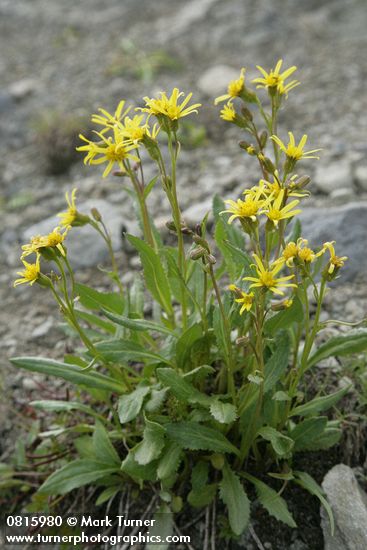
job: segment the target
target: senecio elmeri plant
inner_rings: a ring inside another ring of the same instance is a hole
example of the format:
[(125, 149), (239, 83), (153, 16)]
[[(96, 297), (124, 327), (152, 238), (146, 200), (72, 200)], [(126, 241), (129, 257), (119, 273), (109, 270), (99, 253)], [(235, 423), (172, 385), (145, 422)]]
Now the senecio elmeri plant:
[[(338, 422), (324, 415), (347, 391), (346, 387), (330, 395), (307, 396), (305, 376), (317, 362), (329, 356), (358, 352), (366, 347), (366, 329), (358, 329), (330, 339), (316, 349), (315, 337), (326, 324), (319, 319), (329, 281), (334, 281), (347, 258), (335, 255), (334, 242), (325, 242), (315, 251), (300, 234), (300, 222), (288, 223), (300, 212), (299, 205), (308, 195), (309, 176), (295, 174), (300, 159), (314, 159), (318, 149), (306, 151), (307, 134), (297, 141), (291, 131), (285, 143), (277, 134), (277, 116), (290, 91), (300, 83), (295, 80), (286, 83), (297, 67), (281, 71), (282, 60), (269, 72), (258, 66), (261, 76), (253, 81), (267, 97), (264, 102), (245, 82), (245, 69), (229, 84), (227, 94), (217, 98), (215, 104), (226, 102), (219, 114), (224, 121), (236, 125), (246, 137), (239, 146), (259, 164), (261, 178), (256, 186), (244, 190), (242, 198), (224, 201), (214, 197), (214, 230), (209, 234), (207, 216), (193, 228), (184, 223), (179, 204), (176, 171), (180, 150), (180, 119), (196, 113), (201, 104), (190, 104), (191, 97), (174, 88), (170, 96), (163, 92), (156, 98), (144, 97), (145, 105), (134, 112), (122, 100), (113, 115), (103, 109), (91, 119), (99, 128), (94, 142), (81, 135), (85, 164), (105, 166), (103, 178), (112, 173), (130, 180), (144, 237), (125, 236), (140, 255), (146, 289), (137, 273), (130, 287), (122, 286), (108, 231), (97, 209), (88, 214), (77, 211), (75, 190), (67, 196), (68, 210), (59, 215), (59, 225), (49, 235), (33, 237), (22, 249), (23, 270), (14, 284), (37, 283), (52, 293), (71, 331), (81, 339), (82, 348), (65, 356), (64, 363), (45, 358), (14, 358), (15, 366), (71, 381), (78, 389), (69, 401), (33, 401), (33, 407), (57, 412), (56, 424), (45, 434), (41, 449), (67, 449), (57, 464), (61, 467), (52, 473), (37, 491), (39, 495), (61, 495), (88, 483), (102, 488), (96, 504), (108, 503), (132, 484), (151, 491), (166, 519), (188, 507), (211, 507), (215, 515), (217, 497), (223, 502), (228, 513), (223, 533), (239, 536), (248, 526), (250, 514), (249, 490), (272, 516), (292, 527), (297, 526), (282, 495), (289, 483), (296, 483), (321, 499), (333, 524), (332, 512), (317, 483), (305, 472), (294, 470), (293, 459), (296, 452), (327, 449), (341, 437)], [(108, 274), (116, 286), (115, 292), (101, 292), (77, 282), (69, 261), (66, 243), (69, 232), (89, 223), (106, 241), (113, 265)], [(147, 198), (160, 181), (173, 214), (166, 227), (177, 237), (177, 247), (165, 245), (147, 208)], [(156, 164), (157, 174), (147, 185), (144, 179), (141, 151), (145, 151), (145, 161)], [(309, 305), (312, 293), (316, 302), (316, 311)]]

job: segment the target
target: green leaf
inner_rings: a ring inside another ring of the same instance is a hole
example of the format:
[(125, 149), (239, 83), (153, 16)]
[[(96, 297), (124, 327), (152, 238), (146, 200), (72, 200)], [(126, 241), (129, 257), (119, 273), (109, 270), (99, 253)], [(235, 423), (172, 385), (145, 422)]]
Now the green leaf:
[[(239, 229), (233, 224), (228, 224), (225, 219), (224, 226), (228, 241), (240, 249), (244, 249), (245, 245), (245, 237), (243, 231)], [(213, 198), (213, 210), (215, 222), (218, 223), (218, 221), (224, 221), (220, 213), (226, 209), (224, 201), (217, 195)]]
[(118, 405), (118, 413), (120, 421), (123, 424), (129, 422), (137, 417), (142, 407), (144, 398), (149, 392), (150, 390), (149, 386), (142, 385), (137, 387), (132, 393), (124, 395), (119, 398)]
[(148, 412), (155, 412), (160, 409), (164, 402), (167, 394), (168, 389), (166, 388), (159, 390), (153, 388), (151, 391), (151, 395), (150, 397), (145, 404), (144, 409)]
[(296, 425), (296, 427), (290, 431), (289, 436), (293, 439), (295, 443), (294, 448), (295, 451), (306, 450), (311, 450), (312, 442), (321, 435), (324, 431), (326, 427), (327, 423), (327, 417), (319, 416), (321, 417), (314, 417), (308, 418)]
[(68, 412), (74, 410), (78, 410), (86, 414), (100, 418), (104, 418), (100, 415), (90, 407), (81, 403), (68, 401), (50, 400), (44, 400), (40, 401), (33, 401), (28, 404), (37, 409), (55, 412)]
[(324, 432), (317, 437), (312, 441), (308, 443), (307, 450), (311, 451), (324, 450), (328, 449), (334, 445), (339, 442), (342, 434), (341, 430), (337, 428), (329, 428), (327, 427)]
[(158, 368), (156, 372), (159, 379), (164, 386), (168, 387), (172, 393), (177, 399), (190, 403), (198, 403), (204, 406), (209, 406), (211, 402), (211, 398), (197, 390), (197, 389), (174, 370), (169, 368)]
[(136, 447), (135, 455), (135, 459), (140, 465), (144, 465), (148, 464), (160, 456), (165, 443), (164, 439), (165, 433), (165, 428), (158, 423), (145, 419), (145, 425), (142, 442)]
[(42, 494), (54, 495), (58, 494), (60, 495), (68, 493), (72, 490), (88, 484), (94, 484), (96, 480), (119, 470), (119, 468), (110, 464), (103, 463), (93, 460), (79, 459), (69, 463), (49, 476), (39, 489), (38, 492)]
[(30, 371), (52, 376), (58, 377), (78, 385), (82, 385), (86, 387), (106, 390), (110, 392), (123, 393), (126, 391), (125, 385), (107, 376), (94, 371), (85, 371), (80, 367), (76, 365), (72, 365), (49, 359), (34, 357), (20, 357), (18, 358), (12, 358), (11, 361), (15, 365)]
[(293, 303), (290, 307), (283, 310), (277, 313), (270, 318), (265, 322), (265, 329), (269, 334), (274, 335), (279, 329), (283, 329), (287, 328), (293, 324), (302, 322), (304, 316), (302, 304), (299, 298), (296, 296), (293, 301)]
[(152, 178), (146, 186), (145, 186), (143, 194), (144, 195), (144, 199), (146, 199), (154, 187), (156, 183), (158, 180), (159, 175), (156, 175), (156, 176)]
[(95, 310), (107, 309), (108, 310), (117, 313), (122, 313), (124, 306), (124, 301), (120, 294), (112, 292), (100, 292), (85, 285), (78, 283), (75, 286), (81, 304), (88, 309)]
[(131, 235), (127, 235), (129, 242), (138, 250), (141, 260), (144, 272), (144, 276), (146, 281), (147, 287), (155, 299), (167, 313), (168, 315), (172, 316), (173, 312), (170, 289), (168, 279), (161, 263), (160, 256), (155, 252), (153, 248), (143, 241)]
[(137, 481), (156, 481), (157, 477), (157, 460), (153, 461), (146, 465), (142, 465), (137, 462), (135, 458), (135, 453), (138, 449), (140, 444), (139, 444), (132, 449), (130, 451), (123, 462), (122, 461), (121, 470), (128, 475), (133, 479)]
[(220, 496), (222, 500), (227, 507), (229, 516), (229, 522), (232, 530), (235, 535), (240, 535), (248, 525), (250, 516), (250, 502), (238, 477), (230, 468), (226, 463), (223, 469), (223, 477), (220, 486)]
[(198, 323), (192, 326), (185, 331), (180, 337), (177, 341), (176, 348), (176, 359), (178, 367), (184, 370), (186, 370), (187, 363), (190, 363), (191, 350), (194, 343), (200, 339), (203, 335), (202, 325)]
[(86, 312), (79, 310), (75, 310), (75, 312), (78, 318), (80, 318), (84, 320), (88, 323), (92, 325), (96, 325), (98, 327), (111, 334), (114, 334), (116, 329), (115, 329), (114, 325), (108, 322), (107, 322), (96, 315)]
[(208, 506), (214, 499), (217, 491), (217, 483), (212, 483), (214, 484), (209, 484), (199, 489), (195, 488), (190, 491), (187, 497), (187, 500), (192, 507), (196, 508), (200, 508)]
[(101, 492), (96, 501), (96, 506), (99, 506), (110, 500), (112, 498), (121, 490), (121, 488), (114, 486), (110, 486)]
[(111, 442), (107, 432), (101, 422), (97, 421), (95, 427), (93, 437), (93, 442), (94, 454), (97, 460), (98, 461), (112, 465), (116, 465), (118, 469), (121, 465), (121, 461), (116, 451)]
[(308, 416), (328, 409), (332, 407), (347, 393), (350, 388), (349, 386), (343, 388), (332, 394), (325, 396), (320, 396), (302, 405), (297, 406), (291, 410), (290, 416)]
[(333, 337), (319, 347), (315, 353), (308, 359), (308, 368), (331, 356), (344, 356), (363, 352), (367, 350), (367, 329), (363, 328), (359, 328), (342, 335)]
[(191, 474), (191, 484), (194, 489), (200, 490), (206, 486), (208, 481), (209, 469), (209, 462), (199, 461), (193, 467)]
[(224, 424), (228, 424), (235, 421), (237, 417), (237, 412), (236, 407), (232, 404), (228, 403), (224, 403), (218, 400), (214, 400), (210, 406), (210, 411), (213, 417), (219, 422)]
[(166, 479), (175, 474), (177, 470), (182, 459), (182, 450), (175, 442), (170, 442), (165, 449), (162, 456), (159, 461), (157, 470), (157, 474), (159, 479)]
[(293, 528), (298, 527), (288, 509), (286, 501), (273, 489), (258, 479), (244, 472), (243, 476), (254, 484), (259, 501), (269, 514), (278, 520)]
[(296, 483), (318, 498), (324, 507), (328, 515), (330, 524), (331, 531), (331, 535), (333, 536), (335, 527), (333, 513), (331, 508), (328, 502), (324, 496), (322, 489), (310, 475), (305, 472), (297, 471), (293, 472), (296, 477), (294, 480)]
[[(166, 503), (162, 503), (154, 515), (154, 523), (149, 529), (149, 535), (151, 538), (151, 540), (165, 540), (172, 535), (173, 531), (173, 515), (169, 507)], [(145, 546), (146, 550), (168, 550), (170, 543), (164, 543), (160, 544), (152, 543), (148, 543), (146, 547)]]
[(120, 315), (114, 314), (103, 309), (103, 312), (109, 319), (113, 321), (117, 324), (129, 329), (133, 331), (152, 331), (162, 333), (171, 336), (175, 336), (174, 332), (162, 324), (157, 323), (143, 319), (133, 319)]
[(144, 346), (130, 340), (122, 339), (116, 339), (112, 340), (106, 340), (95, 344), (96, 350), (108, 361), (116, 363), (134, 361), (132, 362), (145, 361), (150, 361), (170, 364), (170, 361), (164, 358), (163, 356), (151, 351)]
[(294, 441), (290, 438), (284, 435), (275, 429), (271, 427), (262, 427), (257, 433), (266, 440), (270, 442), (273, 448), (277, 455), (282, 456), (288, 455), (292, 449), (294, 445)]
[(288, 367), (290, 348), (290, 338), (288, 332), (285, 331), (280, 333), (276, 339), (276, 345), (275, 350), (265, 365), (265, 374), (264, 391), (265, 393), (273, 388), (280, 379)]
[(220, 432), (212, 428), (206, 427), (195, 422), (185, 421), (168, 424), (166, 426), (167, 434), (169, 438), (185, 449), (196, 450), (209, 450), (219, 452), (225, 452), (239, 454), (239, 450), (227, 440), (225, 436)]

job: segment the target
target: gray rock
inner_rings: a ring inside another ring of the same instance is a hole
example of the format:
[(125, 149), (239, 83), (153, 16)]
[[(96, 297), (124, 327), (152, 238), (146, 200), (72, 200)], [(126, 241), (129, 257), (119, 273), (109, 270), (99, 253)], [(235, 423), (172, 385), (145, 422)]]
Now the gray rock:
[[(108, 258), (108, 251), (104, 241), (100, 235), (91, 226), (87, 225), (82, 227), (72, 228), (67, 237), (66, 245), (67, 245), (69, 259), (74, 269), (95, 266), (104, 261)], [(78, 204), (78, 210), (82, 213), (89, 214), (92, 207), (98, 209), (111, 235), (114, 250), (121, 249), (121, 233), (124, 228), (126, 229), (126, 223), (123, 217), (121, 209), (102, 199), (90, 199), (86, 201)], [(58, 218), (52, 216), (39, 223), (33, 225), (24, 232), (23, 237), (25, 241), (29, 241), (32, 236), (42, 234), (46, 234), (54, 229), (58, 223)]]
[(11, 84), (9, 87), (9, 92), (13, 99), (17, 101), (20, 101), (24, 99), (28, 96), (34, 93), (37, 89), (39, 85), (37, 80), (32, 78), (25, 78)]
[(194, 204), (182, 212), (182, 218), (190, 227), (194, 226), (202, 221), (205, 215), (209, 212), (209, 219), (212, 215), (212, 198), (198, 202), (197, 204)]
[(226, 65), (215, 65), (205, 71), (199, 79), (197, 85), (201, 92), (213, 98), (225, 94), (230, 81), (239, 78), (239, 70)]
[(346, 188), (352, 188), (352, 173), (350, 163), (344, 160), (330, 163), (324, 165), (320, 163), (317, 167), (314, 182), (315, 187), (320, 191), (327, 194), (331, 193), (337, 189)]
[(325, 511), (321, 508), (321, 521), (324, 537), (324, 550), (364, 550), (367, 546), (367, 496), (360, 488), (351, 468), (343, 464), (340, 464), (335, 466), (328, 472), (323, 481), (322, 485), (334, 514), (335, 526), (335, 531), (334, 536), (331, 535), (329, 522)]
[(14, 104), (12, 96), (8, 93), (4, 92), (0, 92), (0, 113), (4, 113), (9, 111), (13, 108)]
[(353, 202), (343, 206), (338, 206), (327, 208), (305, 208), (299, 217), (302, 225), (302, 236), (308, 239), (313, 247), (321, 246), (325, 241), (336, 241), (336, 254), (340, 256), (348, 256), (348, 260), (345, 263), (344, 267), (339, 271), (343, 282), (355, 280), (358, 275), (364, 274), (367, 269), (367, 257), (365, 253), (365, 243), (367, 235), (367, 201), (358, 202)]
[(350, 188), (346, 187), (340, 187), (342, 188), (337, 188), (333, 190), (330, 194), (330, 198), (331, 198), (334, 204), (345, 204), (346, 202), (350, 202), (350, 201), (352, 197), (354, 198), (353, 192)]
[(355, 180), (357, 188), (363, 191), (367, 192), (367, 165), (360, 165), (356, 166), (355, 171)]
[(34, 329), (31, 336), (33, 340), (34, 339), (41, 338), (47, 335), (50, 330), (53, 326), (54, 322), (53, 317), (48, 317), (48, 318)]

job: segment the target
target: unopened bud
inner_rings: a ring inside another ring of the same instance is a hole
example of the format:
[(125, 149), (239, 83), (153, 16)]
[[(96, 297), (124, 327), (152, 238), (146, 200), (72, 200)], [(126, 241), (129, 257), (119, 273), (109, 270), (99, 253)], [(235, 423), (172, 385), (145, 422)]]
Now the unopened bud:
[(293, 304), (293, 300), (291, 299), (285, 299), (285, 300), (275, 303), (271, 305), (271, 310), (277, 312), (277, 311), (281, 311), (289, 308)]
[(198, 235), (194, 234), (193, 237), (193, 241), (197, 244), (203, 247), (206, 251), (210, 253), (210, 248), (206, 240), (201, 237)]
[(269, 172), (273, 174), (274, 173), (276, 169), (272, 161), (268, 157), (264, 157), (264, 158), (262, 161), (263, 164), (265, 169)]
[(190, 252), (190, 259), (195, 260), (197, 260), (203, 257), (206, 253), (206, 251), (203, 247), (199, 246), (198, 246)]
[(253, 116), (250, 110), (246, 107), (242, 107), (241, 112), (243, 116), (246, 120), (252, 121), (253, 120)]
[(267, 132), (264, 130), (261, 134), (259, 139), (260, 143), (262, 149), (264, 149), (266, 145), (268, 136)]
[(299, 188), (304, 188), (310, 183), (311, 179), (308, 175), (306, 175), (302, 176), (294, 181), (294, 185)]
[(240, 347), (247, 347), (250, 343), (250, 338), (246, 336), (243, 336), (236, 339), (236, 345)]
[(165, 223), (166, 226), (170, 231), (177, 232), (176, 226), (174, 222), (171, 220)]
[(243, 140), (239, 142), (239, 147), (245, 150), (247, 150), (251, 145), (250, 143), (244, 140)]
[(214, 265), (216, 263), (216, 259), (212, 254), (208, 254), (206, 257), (207, 261), (212, 265)]
[(119, 170), (117, 170), (112, 172), (112, 175), (116, 177), (126, 177), (126, 175), (127, 175), (125, 171)]
[(196, 235), (200, 236), (201, 238), (202, 234), (202, 227), (200, 223), (197, 223), (195, 227), (195, 231)]
[(102, 217), (100, 213), (97, 208), (96, 209), (95, 207), (91, 209), (91, 213), (95, 221), (100, 222), (102, 219)]

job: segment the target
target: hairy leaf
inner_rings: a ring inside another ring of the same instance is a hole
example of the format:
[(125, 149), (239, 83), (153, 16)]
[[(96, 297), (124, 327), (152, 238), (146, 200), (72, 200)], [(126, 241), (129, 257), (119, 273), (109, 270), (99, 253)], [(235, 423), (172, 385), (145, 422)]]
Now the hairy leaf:
[(123, 395), (119, 398), (118, 405), (118, 411), (120, 422), (123, 424), (129, 422), (137, 417), (142, 407), (144, 398), (149, 392), (150, 390), (149, 386), (143, 385), (137, 387), (133, 392), (129, 394)]
[(308, 367), (310, 367), (322, 360), (332, 356), (343, 356), (362, 352), (367, 350), (367, 329), (363, 328), (352, 330), (345, 334), (333, 337), (319, 347), (313, 355), (308, 359)]
[(223, 469), (223, 477), (220, 486), (220, 497), (228, 509), (229, 521), (231, 528), (235, 535), (239, 535), (244, 531), (248, 524), (250, 516), (250, 502), (238, 477), (230, 468), (226, 463)]
[(228, 441), (226, 437), (220, 432), (214, 429), (202, 425), (195, 422), (185, 421), (174, 423), (166, 425), (167, 434), (169, 438), (185, 449), (198, 450), (209, 450), (219, 452), (226, 452), (238, 455), (239, 453), (238, 449)]

